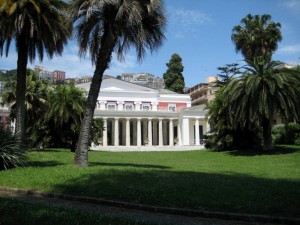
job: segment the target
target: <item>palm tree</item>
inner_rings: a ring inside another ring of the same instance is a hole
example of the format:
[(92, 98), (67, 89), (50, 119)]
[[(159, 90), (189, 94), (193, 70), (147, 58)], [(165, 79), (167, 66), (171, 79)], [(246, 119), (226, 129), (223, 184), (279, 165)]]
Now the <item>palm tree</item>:
[(58, 147), (69, 147), (73, 150), (75, 150), (76, 142), (78, 137), (79, 129), (82, 120), (86, 98), (83, 91), (77, 88), (73, 85), (57, 85), (54, 89), (50, 95), (49, 101), (51, 106), (46, 114), (45, 119), (48, 129), (50, 138), (53, 146)]
[(54, 54), (61, 54), (64, 46), (71, 35), (72, 26), (68, 19), (67, 15), (62, 11), (65, 9), (66, 3), (62, 0), (2, 0), (0, 4), (0, 28), (1, 32), (0, 37), (0, 54), (3, 55), (3, 51), (8, 57), (9, 48), (12, 40), (16, 41), (15, 42), (18, 55), (17, 66), (16, 108), (16, 136), (19, 141), (23, 142), (25, 135), (25, 101), (26, 79), (26, 69), (28, 61), (33, 62), (37, 54), (42, 62), (45, 51), (49, 58), (52, 58)]
[(124, 59), (124, 54), (132, 45), (136, 49), (138, 61), (145, 57), (146, 49), (150, 49), (151, 52), (158, 49), (161, 45), (164, 39), (165, 18), (163, 5), (161, 0), (75, 0), (71, 5), (70, 13), (76, 26), (76, 34), (79, 47), (79, 55), (82, 56), (89, 52), (92, 63), (95, 64), (95, 70), (89, 92), (86, 106), (75, 156), (75, 165), (87, 166), (88, 162), (88, 148), (93, 117), (104, 71), (109, 67), (113, 51), (115, 50), (119, 59)]
[(277, 49), (279, 43), (282, 39), (280, 28), (282, 24), (271, 21), (271, 16), (267, 14), (263, 14), (262, 16), (249, 14), (240, 21), (245, 26), (238, 25), (233, 27), (233, 32), (231, 38), (236, 47), (236, 52), (241, 52), (246, 60), (250, 60), (253, 61), (255, 57), (259, 56), (263, 56), (270, 55)]
[(241, 78), (233, 78), (225, 87), (223, 94), (224, 101), (229, 102), (229, 107), (230, 117), (234, 126), (244, 128), (251, 124), (255, 124), (263, 128), (263, 145), (265, 150), (272, 149), (272, 143), (271, 130), (274, 116), (279, 115), (286, 121), (291, 120), (300, 121), (300, 103), (299, 99), (300, 93), (300, 74), (295, 70), (278, 68), (279, 62), (271, 61), (271, 57), (261, 57), (256, 57), (254, 61), (246, 61), (245, 72)]
[[(27, 135), (30, 134), (39, 126), (43, 119), (45, 114), (48, 110), (50, 105), (48, 101), (49, 97), (50, 87), (48, 83), (43, 80), (39, 80), (38, 76), (36, 74), (33, 70), (27, 69), (26, 82), (25, 105), (25, 123), (27, 128), (26, 131)], [(15, 119), (16, 117), (16, 80), (8, 80), (5, 85), (6, 91), (4, 91), (2, 100), (0, 104), (4, 105), (5, 104), (10, 105), (10, 118)]]

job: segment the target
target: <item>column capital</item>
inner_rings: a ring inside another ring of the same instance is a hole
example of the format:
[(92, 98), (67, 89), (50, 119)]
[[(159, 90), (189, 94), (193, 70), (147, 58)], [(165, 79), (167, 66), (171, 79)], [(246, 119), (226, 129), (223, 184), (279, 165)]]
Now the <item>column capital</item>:
[(164, 119), (162, 118), (158, 118), (159, 121), (162, 121)]
[(119, 120), (119, 117), (114, 117), (115, 120)]
[(142, 119), (141, 118), (137, 118), (137, 121), (141, 121)]
[(169, 118), (169, 121), (173, 121), (175, 119), (173, 118)]

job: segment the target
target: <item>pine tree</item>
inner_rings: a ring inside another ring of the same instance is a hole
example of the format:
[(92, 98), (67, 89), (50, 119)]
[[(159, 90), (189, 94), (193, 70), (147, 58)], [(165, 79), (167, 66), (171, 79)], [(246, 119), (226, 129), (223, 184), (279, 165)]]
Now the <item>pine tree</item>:
[(182, 64), (182, 58), (176, 53), (172, 55), (170, 60), (169, 63), (166, 64), (168, 68), (166, 72), (166, 73), (163, 74), (163, 76), (165, 83), (165, 88), (172, 91), (179, 93), (183, 93), (185, 85), (184, 78), (182, 74), (184, 67)]

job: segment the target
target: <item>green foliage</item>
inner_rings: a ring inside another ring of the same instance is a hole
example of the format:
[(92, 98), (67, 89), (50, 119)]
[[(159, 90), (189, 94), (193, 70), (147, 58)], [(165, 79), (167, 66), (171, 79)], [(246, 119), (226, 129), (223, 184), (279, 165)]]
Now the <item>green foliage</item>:
[(272, 137), (275, 144), (294, 144), (299, 145), (300, 133), (300, 124), (292, 122), (282, 126), (278, 126), (273, 128), (272, 131)]
[(166, 64), (168, 68), (166, 72), (166, 73), (163, 74), (163, 76), (165, 83), (165, 88), (172, 91), (179, 93), (183, 93), (183, 92), (185, 85), (184, 78), (182, 74), (184, 68), (182, 64), (182, 60), (180, 56), (176, 53), (172, 55), (170, 60), (169, 63)]
[(91, 133), (91, 143), (94, 143), (96, 145), (100, 145), (103, 140), (103, 134), (104, 126), (103, 119), (98, 118), (94, 118), (93, 121)]
[(0, 28), (1, 32), (0, 37), (0, 55), (8, 55), (11, 43), (15, 43), (18, 57), (17, 62), (17, 71), (16, 98), (16, 120), (15, 133), (19, 142), (25, 143), (26, 128), (25, 119), (25, 109), (26, 77), (26, 70), (28, 61), (33, 62), (38, 55), (40, 61), (43, 61), (45, 51), (50, 60), (55, 54), (61, 55), (65, 44), (72, 34), (72, 27), (69, 16), (64, 11), (67, 4), (62, 0), (47, 1), (35, 0), (26, 0), (22, 1), (16, 0), (1, 0), (0, 17)]
[(242, 77), (233, 79), (225, 86), (222, 96), (223, 94), (224, 101), (228, 103), (228, 109), (230, 113), (230, 123), (236, 128), (245, 128), (254, 125), (254, 127), (263, 127), (263, 145), (264, 149), (268, 149), (272, 148), (272, 139), (271, 132), (273, 119), (275, 116), (279, 116), (285, 121), (293, 120), (300, 121), (300, 104), (299, 100), (300, 92), (300, 77), (295, 70), (285, 69), (278, 69), (276, 68), (280, 63), (273, 61), (272, 62), (270, 57), (258, 57), (253, 61), (245, 61), (248, 63), (244, 68), (245, 70)]
[(280, 28), (282, 24), (271, 21), (271, 16), (267, 14), (259, 15), (253, 15), (249, 14), (241, 20), (242, 26), (240, 25), (234, 26), (233, 31), (231, 38), (236, 47), (236, 51), (242, 53), (246, 60), (254, 61), (254, 58), (261, 56), (270, 56), (277, 48), (279, 43), (282, 39)]
[(25, 150), (25, 148), (20, 145), (16, 140), (16, 139), (10, 131), (6, 129), (3, 129), (0, 125), (0, 171), (4, 169), (6, 170), (7, 169), (24, 165), (26, 161)]
[[(79, 134), (79, 129), (83, 114), (83, 108), (86, 102), (86, 98), (83, 91), (77, 88), (73, 85), (65, 85), (53, 86), (43, 80), (39, 80), (34, 71), (28, 69), (27, 73), (26, 88), (26, 101), (25, 99), (26, 110), (27, 144), (31, 147), (62, 147), (75, 149)], [(15, 119), (16, 109), (15, 111), (16, 89), (16, 81), (11, 81), (6, 83), (7, 90), (13, 90), (11, 91), (6, 91), (4, 94), (2, 103), (11, 104), (11, 110), (10, 117)], [(95, 133), (102, 131), (101, 130), (101, 125), (95, 126), (100, 129), (100, 131), (95, 131)]]

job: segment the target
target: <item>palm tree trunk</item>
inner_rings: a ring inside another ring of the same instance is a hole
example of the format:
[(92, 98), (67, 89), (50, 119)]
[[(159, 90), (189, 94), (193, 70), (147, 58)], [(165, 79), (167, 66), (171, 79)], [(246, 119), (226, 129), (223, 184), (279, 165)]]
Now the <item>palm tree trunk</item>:
[(18, 39), (18, 51), (17, 70), (17, 74), (16, 95), (16, 117), (15, 134), (17, 139), (19, 143), (24, 144), (25, 144), (25, 103), (26, 81), (26, 71), (28, 59), (28, 53), (26, 45), (27, 45), (26, 41), (26, 37), (23, 36), (24, 32), (22, 32)]
[(263, 149), (266, 150), (271, 150), (273, 148), (272, 141), (272, 124), (270, 119), (264, 118), (262, 123), (263, 129)]
[(101, 85), (104, 71), (107, 69), (111, 60), (112, 53), (116, 43), (116, 39), (112, 35), (111, 31), (109, 31), (104, 35), (99, 54), (97, 58), (95, 71), (92, 80), (85, 109), (84, 114), (83, 120), (81, 125), (79, 137), (75, 153), (75, 157), (74, 161), (75, 165), (84, 166), (88, 166), (88, 149), (89, 145), (90, 135), (94, 113), (95, 108)]

